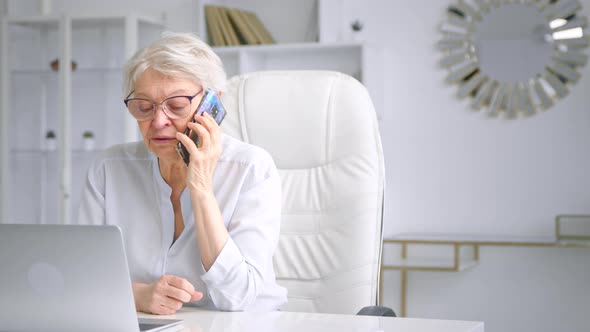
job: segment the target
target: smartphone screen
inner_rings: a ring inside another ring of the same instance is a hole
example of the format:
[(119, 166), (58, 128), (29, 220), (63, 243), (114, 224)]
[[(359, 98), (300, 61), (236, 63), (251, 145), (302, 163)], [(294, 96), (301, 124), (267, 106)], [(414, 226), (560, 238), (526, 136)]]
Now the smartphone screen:
[[(194, 115), (200, 115), (204, 112), (206, 112), (220, 125), (226, 114), (225, 108), (223, 106), (216, 91), (211, 89), (207, 89), (199, 105), (191, 117), (191, 122), (195, 122)], [(177, 150), (187, 166), (190, 159), (190, 154), (184, 145), (179, 141), (177, 144)], [(198, 137), (188, 126), (184, 133), (193, 140), (198, 147), (200, 147), (200, 142)]]

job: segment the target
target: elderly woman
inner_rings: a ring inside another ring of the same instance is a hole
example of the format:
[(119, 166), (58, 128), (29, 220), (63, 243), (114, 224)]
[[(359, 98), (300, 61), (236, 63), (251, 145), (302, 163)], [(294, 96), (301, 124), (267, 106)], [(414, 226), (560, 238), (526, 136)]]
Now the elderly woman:
[[(136, 118), (144, 141), (119, 145), (107, 149), (89, 169), (80, 207), (80, 223), (117, 225), (122, 229), (133, 286), (136, 310), (156, 314), (173, 314), (185, 303), (220, 310), (276, 310), (286, 302), (286, 290), (276, 284), (272, 260), (279, 236), (281, 195), (280, 180), (272, 158), (264, 150), (224, 135), (212, 117), (195, 115), (194, 122), (190, 121), (206, 89), (223, 90), (226, 78), (221, 61), (208, 45), (191, 34), (169, 33), (134, 55), (124, 67), (124, 86), (128, 111)], [(179, 140), (190, 153), (190, 163), (186, 166), (175, 147)], [(200, 140), (200, 146), (183, 133), (187, 127), (196, 132)]]

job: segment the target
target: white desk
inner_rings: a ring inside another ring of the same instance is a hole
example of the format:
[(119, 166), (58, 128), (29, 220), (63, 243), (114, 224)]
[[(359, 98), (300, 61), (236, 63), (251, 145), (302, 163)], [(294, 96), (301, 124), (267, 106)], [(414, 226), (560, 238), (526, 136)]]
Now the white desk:
[(191, 308), (184, 308), (175, 315), (163, 316), (156, 316), (139, 313), (139, 317), (162, 318), (170, 318), (183, 319), (183, 328), (179, 331), (204, 332), (248, 332), (252, 331), (261, 332), (332, 332), (376, 332), (380, 331), (413, 332), (484, 332), (484, 322), (478, 322), (405, 318), (377, 317), (346, 315), (288, 312), (253, 313), (243, 312), (227, 312), (207, 311)]

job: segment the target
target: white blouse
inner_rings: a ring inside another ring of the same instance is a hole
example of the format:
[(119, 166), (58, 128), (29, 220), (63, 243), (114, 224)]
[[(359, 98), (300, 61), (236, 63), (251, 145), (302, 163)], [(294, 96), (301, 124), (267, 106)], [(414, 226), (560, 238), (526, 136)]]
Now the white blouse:
[(230, 237), (209, 271), (204, 271), (196, 237), (190, 193), (186, 188), (181, 197), (181, 206), (185, 228), (173, 244), (174, 228), (174, 214), (170, 198), (171, 189), (160, 174), (157, 157), (147, 150), (143, 142), (138, 142), (114, 146), (106, 150), (89, 169), (81, 200), (78, 222), (82, 224), (106, 225), (118, 225), (122, 230), (131, 277), (134, 282), (151, 283), (167, 273), (187, 279), (198, 290), (204, 293), (204, 297), (190, 305), (228, 311), (249, 310), (261, 311), (276, 310), (287, 301), (287, 290), (276, 283), (272, 260), (278, 242), (281, 213), (281, 186), (279, 176), (271, 156), (262, 149), (243, 142), (223, 134), (222, 145), (223, 152), (217, 164), (213, 180), (214, 192)]

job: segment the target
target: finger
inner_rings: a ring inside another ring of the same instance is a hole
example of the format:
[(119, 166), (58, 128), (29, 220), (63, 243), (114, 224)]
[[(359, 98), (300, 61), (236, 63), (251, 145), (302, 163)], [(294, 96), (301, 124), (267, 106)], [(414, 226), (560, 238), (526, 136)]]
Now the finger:
[(187, 280), (183, 278), (172, 275), (166, 275), (166, 280), (169, 285), (185, 291), (191, 295), (195, 292), (194, 286)]
[(194, 118), (195, 122), (199, 117), (201, 117), (203, 113), (207, 113), (203, 111), (200, 112), (195, 112), (194, 114)]
[(203, 120), (204, 126), (206, 127), (210, 134), (212, 144), (215, 144), (217, 141), (217, 139), (220, 135), (221, 131), (219, 125), (211, 115), (207, 113), (204, 113)]
[(174, 311), (175, 312), (181, 308), (182, 308), (183, 302), (177, 300), (166, 296), (162, 296), (159, 301), (161, 306), (168, 308)]
[(183, 144), (190, 154), (194, 154), (198, 152), (198, 150), (194, 141), (182, 132), (177, 132), (176, 135), (176, 139), (180, 141)]
[(192, 295), (190, 301), (197, 301), (202, 299), (203, 297), (203, 293), (198, 291), (195, 291)]
[(165, 292), (168, 297), (181, 301), (185, 303), (191, 301), (192, 294), (187, 291), (183, 289), (178, 288), (174, 286), (170, 285), (166, 290)]
[(149, 312), (153, 314), (157, 314), (161, 315), (166, 314), (174, 314), (176, 311), (175, 306), (171, 300), (165, 296), (158, 294), (154, 294), (153, 301), (149, 308)]
[(218, 123), (216, 121), (210, 114), (206, 113), (205, 113), (203, 117), (203, 121), (205, 124), (205, 126), (212, 135), (216, 135), (216, 134), (220, 133), (220, 127)]
[(200, 119), (196, 119), (197, 122), (201, 123), (206, 127), (208, 131), (212, 131), (218, 127), (220, 127), (219, 126), (213, 117), (208, 113), (203, 113)]
[(154, 310), (151, 310), (152, 315), (153, 314), (162, 315), (171, 315), (176, 313), (176, 310), (168, 308), (168, 307), (162, 305), (158, 305)]
[(199, 148), (208, 148), (210, 144), (210, 134), (207, 128), (205, 127), (200, 123), (189, 123), (189, 128), (196, 132), (198, 136), (200, 141), (200, 145)]

